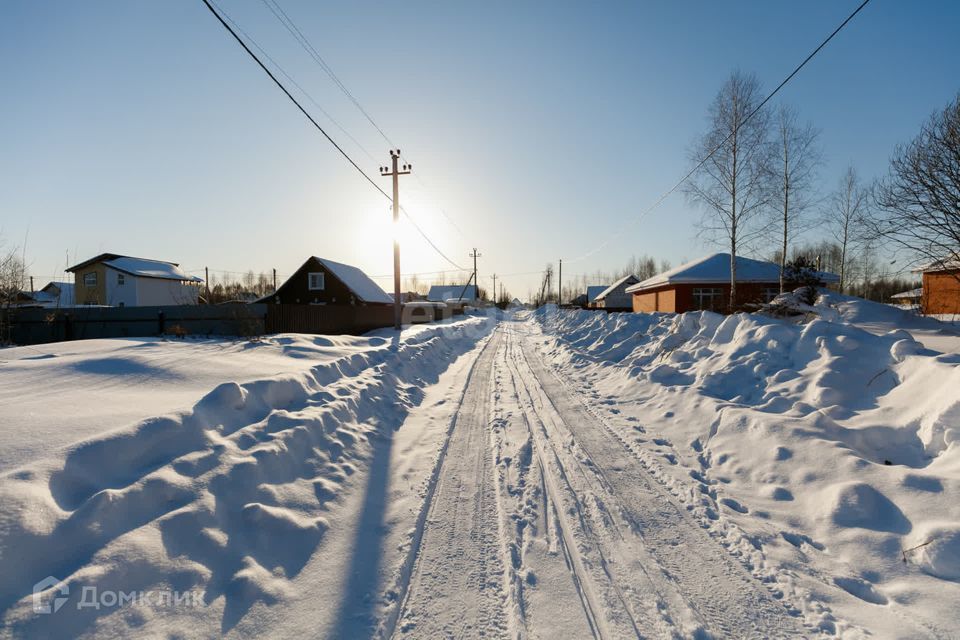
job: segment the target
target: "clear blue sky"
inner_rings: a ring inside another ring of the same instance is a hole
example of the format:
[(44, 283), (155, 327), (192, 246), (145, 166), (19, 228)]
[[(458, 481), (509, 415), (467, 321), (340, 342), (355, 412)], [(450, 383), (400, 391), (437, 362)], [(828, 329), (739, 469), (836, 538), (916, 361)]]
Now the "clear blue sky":
[[(315, 2), (278, 0), (333, 69), (411, 162), (422, 181), (404, 177), (401, 198), (431, 237), (457, 262), (467, 266), (470, 246), (481, 249), (481, 284), (489, 285), (489, 273), (533, 272), (562, 256), (566, 274), (616, 268), (633, 254), (647, 253), (676, 263), (709, 250), (694, 235), (699, 214), (678, 193), (637, 225), (625, 226), (689, 168), (687, 150), (704, 125), (707, 105), (732, 69), (754, 72), (770, 90), (859, 3), (853, 0), (822, 2), (517, 3), (513, 2)], [(375, 276), (391, 273), (388, 204), (337, 154), (246, 55), (198, 0), (49, 2), (4, 0), (0, 5), (0, 225), (6, 245), (24, 245), (31, 270), (41, 281), (61, 272), (66, 264), (106, 251), (177, 261), (190, 270), (277, 271), (288, 275), (311, 253), (356, 264)], [(780, 95), (822, 130), (826, 162), (820, 173), (824, 189), (832, 189), (845, 165), (852, 162), (866, 179), (884, 173), (894, 144), (912, 139), (924, 119), (960, 90), (960, 3), (874, 0)], [(220, 5), (365, 148), (372, 160), (299, 93), (318, 120), (374, 176), (389, 146), (258, 0), (221, 0)], [(404, 272), (451, 268), (422, 241), (409, 238), (404, 247)], [(524, 296), (540, 277), (528, 274), (505, 279), (512, 292)], [(614, 242), (587, 260), (572, 260), (613, 236)], [(461, 231), (442, 217), (441, 206)]]

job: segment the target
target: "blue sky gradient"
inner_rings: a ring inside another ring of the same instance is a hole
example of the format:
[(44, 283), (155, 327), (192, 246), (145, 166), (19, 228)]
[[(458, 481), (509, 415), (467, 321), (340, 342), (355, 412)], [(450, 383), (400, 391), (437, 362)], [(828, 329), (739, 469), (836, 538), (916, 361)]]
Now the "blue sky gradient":
[[(445, 253), (466, 267), (471, 246), (480, 248), (481, 285), (489, 285), (491, 271), (506, 275), (507, 288), (523, 298), (535, 287), (544, 264), (564, 257), (564, 276), (616, 268), (636, 252), (680, 262), (712, 249), (695, 236), (700, 213), (676, 193), (638, 224), (626, 226), (689, 168), (688, 149), (704, 126), (708, 104), (733, 68), (755, 73), (769, 91), (859, 3), (852, 1), (817, 2), (553, 3), (310, 2), (278, 0), (419, 174), (402, 179), (401, 200)], [(311, 253), (354, 264), (379, 277), (391, 273), (389, 204), (346, 163), (242, 51), (199, 0), (86, 2), (6, 0), (0, 4), (0, 230), (7, 245), (24, 245), (31, 272), (44, 282), (74, 262), (104, 251), (177, 261), (190, 270), (291, 272)], [(821, 192), (830, 191), (849, 162), (867, 179), (884, 174), (895, 144), (911, 140), (928, 114), (943, 107), (960, 89), (960, 3), (874, 0), (778, 96), (821, 129), (825, 161), (820, 173)], [(294, 89), (316, 118), (372, 176), (387, 159), (388, 145), (259, 0), (220, 0), (222, 8), (361, 144), (362, 150)], [(403, 272), (423, 272), (452, 268), (409, 229), (404, 231)], [(587, 259), (574, 260), (612, 237), (614, 241)]]

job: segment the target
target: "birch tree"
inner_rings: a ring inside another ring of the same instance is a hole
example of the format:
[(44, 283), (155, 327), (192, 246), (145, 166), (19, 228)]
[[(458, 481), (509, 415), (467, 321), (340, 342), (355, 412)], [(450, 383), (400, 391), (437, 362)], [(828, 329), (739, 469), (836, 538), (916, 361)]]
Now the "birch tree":
[(777, 231), (780, 247), (780, 294), (785, 293), (785, 273), (789, 252), (789, 244), (804, 228), (804, 216), (813, 202), (812, 189), (817, 169), (822, 159), (818, 144), (819, 131), (808, 123), (800, 123), (795, 109), (782, 104), (774, 116), (774, 132), (769, 166), (771, 173), (771, 204), (777, 220)]
[(764, 110), (756, 110), (762, 99), (759, 83), (755, 76), (735, 71), (729, 77), (716, 96), (708, 111), (708, 129), (698, 141), (690, 155), (695, 169), (685, 188), (688, 198), (705, 210), (700, 232), (719, 237), (730, 249), (730, 289), (729, 306), (732, 310), (737, 305), (736, 260), (739, 249), (759, 237), (765, 228), (757, 224), (769, 199), (768, 139), (769, 117)]
[(856, 250), (864, 240), (869, 198), (867, 190), (862, 186), (854, 168), (849, 166), (841, 178), (838, 188), (831, 196), (824, 212), (823, 221), (826, 227), (833, 236), (840, 249), (839, 272), (839, 288), (842, 294), (849, 283), (851, 267)]

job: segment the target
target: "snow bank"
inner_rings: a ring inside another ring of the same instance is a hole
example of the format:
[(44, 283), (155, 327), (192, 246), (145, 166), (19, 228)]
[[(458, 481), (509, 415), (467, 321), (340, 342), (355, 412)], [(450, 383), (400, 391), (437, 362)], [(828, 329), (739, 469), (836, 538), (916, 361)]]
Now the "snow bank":
[[(0, 527), (0, 604), (5, 629), (16, 635), (67, 637), (96, 632), (102, 619), (119, 610), (123, 616), (150, 616), (163, 602), (123, 609), (76, 606), (87, 589), (123, 593), (152, 591), (201, 594), (206, 606), (223, 598), (221, 631), (229, 631), (256, 601), (271, 605), (295, 596), (291, 583), (335, 523), (329, 519), (329, 510), (369, 455), (371, 442), (391, 438), (409, 410), (421, 402), (424, 392), (453, 361), (488, 333), (494, 322), (484, 318), (470, 318), (444, 324), (424, 325), (396, 334), (367, 337), (367, 349), (351, 348), (306, 370), (243, 383), (221, 383), (186, 412), (146, 419), (138, 424), (73, 445), (55, 463), (26, 466), (0, 476), (0, 500), (4, 506)], [(36, 615), (30, 590), (48, 576), (56, 577), (41, 596), (65, 588), (72, 600), (57, 615)], [(127, 620), (126, 625), (138, 626), (145, 621)]]
[[(817, 628), (840, 635), (862, 628), (890, 630), (888, 638), (916, 634), (948, 635), (960, 627), (960, 615), (953, 605), (959, 596), (960, 505), (953, 496), (960, 486), (960, 357), (927, 349), (908, 331), (879, 323), (866, 328), (860, 324), (903, 312), (881, 305), (827, 296), (819, 299), (805, 322), (747, 314), (723, 316), (709, 312), (678, 314), (603, 313), (549, 309), (530, 314), (543, 336), (542, 351), (565, 376), (595, 390), (600, 415), (617, 427), (645, 460), (660, 461), (650, 468), (679, 494), (687, 496), (695, 513), (739, 554), (758, 577), (779, 585)], [(909, 606), (911, 611), (878, 618), (877, 607)]]

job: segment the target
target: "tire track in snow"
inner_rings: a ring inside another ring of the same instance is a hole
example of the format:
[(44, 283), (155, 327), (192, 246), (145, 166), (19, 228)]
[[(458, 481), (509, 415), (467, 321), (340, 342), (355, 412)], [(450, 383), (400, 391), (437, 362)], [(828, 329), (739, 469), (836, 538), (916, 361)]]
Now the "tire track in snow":
[(592, 470), (609, 490), (610, 497), (619, 504), (619, 511), (642, 540), (650, 555), (670, 579), (675, 589), (704, 622), (709, 633), (722, 637), (797, 637), (805, 634), (800, 622), (737, 562), (721, 549), (715, 540), (658, 484), (615, 436), (606, 429), (536, 356), (528, 357), (528, 350), (520, 338), (520, 353), (530, 372), (526, 379), (536, 383), (586, 455)]
[(493, 364), (502, 336), (502, 331), (496, 331), (479, 357), (470, 376), (427, 510), (427, 517), (418, 546), (416, 559), (392, 636), (407, 638), (432, 638), (437, 637), (484, 638), (509, 637), (503, 585), (504, 568), (499, 535), (499, 511), (494, 484), (489, 436), (490, 394)]

